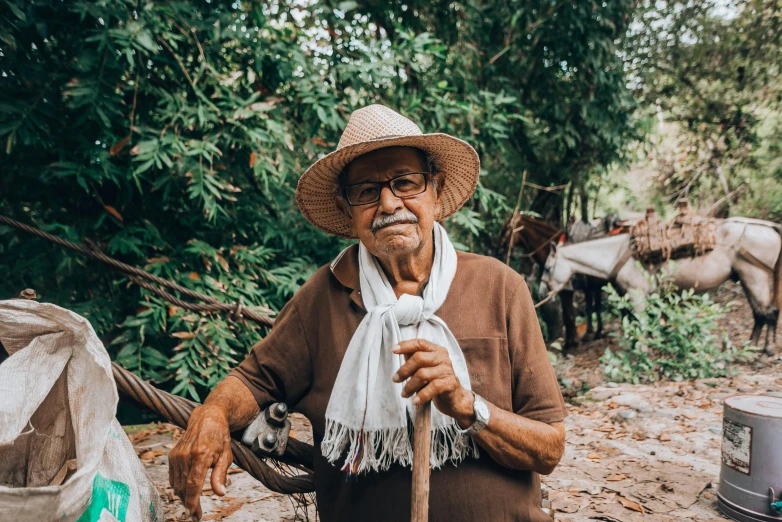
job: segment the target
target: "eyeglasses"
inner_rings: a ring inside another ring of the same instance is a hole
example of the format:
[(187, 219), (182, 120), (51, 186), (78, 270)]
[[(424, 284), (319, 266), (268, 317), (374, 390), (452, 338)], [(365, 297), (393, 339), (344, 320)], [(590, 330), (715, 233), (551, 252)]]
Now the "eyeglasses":
[(347, 186), (344, 190), (344, 194), (350, 206), (356, 206), (367, 205), (379, 201), (382, 190), (387, 185), (394, 195), (399, 198), (408, 198), (425, 192), (427, 188), (427, 180), (429, 173), (425, 172), (414, 172), (398, 176), (383, 182), (366, 182)]

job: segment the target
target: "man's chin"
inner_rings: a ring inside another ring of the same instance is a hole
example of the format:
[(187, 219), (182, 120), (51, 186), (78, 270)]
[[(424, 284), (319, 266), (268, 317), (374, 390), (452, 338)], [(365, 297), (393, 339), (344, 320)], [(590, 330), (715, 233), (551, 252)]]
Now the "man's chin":
[(414, 225), (404, 226), (399, 226), (395, 225), (378, 230), (375, 236), (375, 248), (386, 253), (401, 252), (405, 252), (415, 250), (420, 244), (420, 239), (416, 233)]

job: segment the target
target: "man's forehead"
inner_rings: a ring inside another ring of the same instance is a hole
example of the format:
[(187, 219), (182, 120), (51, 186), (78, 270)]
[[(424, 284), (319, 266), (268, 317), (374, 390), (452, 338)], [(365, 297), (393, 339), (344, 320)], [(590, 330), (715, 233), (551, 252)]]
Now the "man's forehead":
[(387, 147), (366, 153), (354, 159), (343, 169), (348, 176), (362, 174), (372, 175), (376, 174), (393, 173), (397, 171), (426, 171), (426, 155), (422, 150), (411, 147)]

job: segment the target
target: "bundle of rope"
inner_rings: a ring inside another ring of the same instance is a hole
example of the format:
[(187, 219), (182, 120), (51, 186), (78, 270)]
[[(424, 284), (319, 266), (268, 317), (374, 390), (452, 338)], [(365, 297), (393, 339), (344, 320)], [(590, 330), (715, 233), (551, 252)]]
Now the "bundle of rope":
[[(303, 474), (288, 476), (280, 474), (250, 449), (239, 441), (241, 434), (231, 441), (231, 448), (235, 464), (243, 469), (272, 491), (285, 494), (309, 493), (314, 491), (313, 466), (313, 446), (292, 438), (288, 440), (285, 452), (278, 460), (283, 463), (301, 470)], [(113, 374), (120, 394), (148, 410), (159, 415), (173, 424), (185, 429), (192, 412), (198, 404), (185, 398), (172, 395), (153, 386), (115, 363), (112, 363)]]
[[(268, 327), (275, 323), (270, 317), (274, 312), (268, 308), (256, 307), (252, 309), (243, 306), (241, 302), (233, 304), (223, 302), (109, 257), (89, 241), (86, 246), (71, 242), (0, 214), (0, 224), (4, 224), (45, 239), (63, 247), (104, 263), (127, 276), (133, 282), (175, 305), (190, 311), (229, 312), (234, 320), (246, 318)], [(281, 457), (260, 457), (240, 442), (241, 434), (233, 434), (237, 436), (231, 443), (234, 462), (272, 491), (297, 497), (295, 501), (306, 508), (306, 500), (302, 496), (314, 492), (313, 466), (314, 450), (312, 446), (295, 439), (289, 439), (285, 452)], [(198, 404), (185, 398), (173, 395), (157, 388), (116, 364), (112, 362), (113, 374), (120, 394), (175, 425), (185, 429), (192, 412)], [(35, 291), (27, 289), (19, 296), (26, 299), (36, 299)], [(191, 303), (173, 295), (164, 288), (203, 303)], [(301, 473), (294, 473), (294, 468)]]

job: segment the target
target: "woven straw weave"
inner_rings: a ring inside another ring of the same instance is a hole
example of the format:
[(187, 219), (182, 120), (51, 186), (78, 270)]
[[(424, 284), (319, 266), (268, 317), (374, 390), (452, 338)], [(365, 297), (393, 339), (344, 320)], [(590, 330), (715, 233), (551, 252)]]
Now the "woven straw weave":
[(452, 215), (468, 200), (477, 186), (480, 164), (477, 153), (468, 143), (448, 135), (439, 133), (423, 134), (416, 124), (387, 107), (375, 104), (354, 111), (341, 137), (336, 150), (314, 163), (299, 179), (296, 194), (297, 203), (305, 218), (316, 227), (340, 237), (356, 238), (352, 232), (350, 219), (339, 211), (336, 205), (336, 192), (338, 176), (344, 167), (358, 156), (377, 149), (393, 146), (408, 146), (421, 149), (436, 159), (445, 177), (444, 187), (440, 196), (442, 207), (441, 220)]

